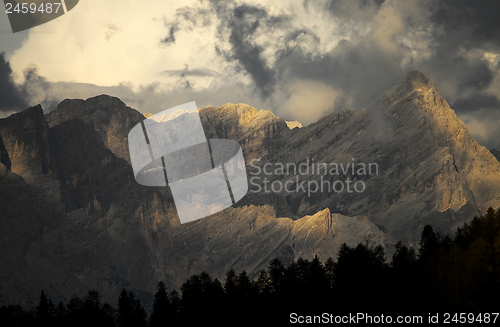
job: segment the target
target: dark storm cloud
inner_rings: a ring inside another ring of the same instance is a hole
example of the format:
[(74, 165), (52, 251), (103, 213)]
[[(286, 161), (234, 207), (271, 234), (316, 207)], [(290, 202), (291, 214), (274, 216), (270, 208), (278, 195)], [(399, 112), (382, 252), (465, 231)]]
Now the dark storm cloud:
[[(231, 31), (229, 41), (232, 46), (231, 58), (237, 60), (251, 76), (256, 86), (260, 91), (263, 97), (266, 98), (270, 96), (274, 90), (274, 86), (276, 82), (274, 70), (267, 66), (266, 62), (262, 55), (264, 48), (251, 40), (252, 36), (261, 25), (261, 23), (267, 16), (266, 10), (252, 6), (244, 5), (234, 8), (233, 15), (228, 24)], [(274, 20), (272, 23), (275, 24)]]
[(312, 56), (296, 48), (287, 56), (283, 56), (277, 64), (276, 68), (280, 71), (280, 76), (286, 80), (298, 79), (316, 81), (321, 81), (336, 89), (342, 90), (343, 95), (331, 106), (333, 111), (343, 110), (347, 107), (360, 109), (370, 103), (384, 90), (389, 89), (405, 74), (404, 70), (397, 66), (381, 52), (367, 45), (355, 44), (344, 39), (333, 49), (329, 52), (320, 56)]
[(186, 69), (178, 70), (166, 70), (162, 72), (164, 75), (173, 76), (185, 77), (188, 76), (198, 76), (202, 77), (209, 76), (213, 76), (217, 75), (217, 72), (207, 68), (201, 68), (189, 69), (187, 64), (185, 68)]
[(178, 25), (177, 23), (172, 23), (170, 24), (165, 24), (168, 28), (169, 29), (169, 33), (166, 37), (161, 40), (161, 43), (166, 44), (170, 44), (175, 42), (175, 33), (179, 30)]
[(164, 23), (169, 29), (168, 35), (163, 39), (162, 43), (170, 43), (175, 42), (175, 33), (181, 30), (189, 31), (196, 27), (202, 28), (212, 24), (215, 18), (218, 22), (216, 39), (230, 44), (229, 50), (214, 45), (217, 53), (229, 61), (238, 63), (250, 76), (261, 96), (265, 99), (273, 94), (276, 82), (275, 70), (268, 66), (263, 54), (265, 47), (254, 41), (255, 34), (264, 32), (270, 28), (275, 28), (287, 21), (288, 17), (268, 15), (264, 8), (245, 4), (237, 6), (232, 3), (223, 1), (210, 1), (210, 9), (199, 6), (185, 7), (177, 9), (174, 22)]
[[(305, 58), (304, 59), (305, 55), (301, 53), (301, 49), (296, 46), (297, 42), (299, 38), (303, 37), (309, 39), (311, 43), (320, 44), (320, 38), (311, 31), (304, 28), (300, 29), (296, 29), (286, 33), (283, 38), (282, 49), (279, 49), (275, 54), (276, 62), (273, 68), (276, 70), (276, 74), (281, 80), (283, 76), (287, 69), (286, 64), (287, 61), (293, 61), (295, 58), (299, 60), (302, 65), (314, 59), (309, 58)], [(292, 67), (291, 66), (292, 70), (298, 67)]]
[(165, 21), (164, 24), (168, 30), (168, 34), (161, 41), (162, 44), (169, 44), (174, 43), (176, 39), (175, 35), (177, 31), (184, 30), (192, 30), (194, 26), (203, 27), (207, 27), (212, 23), (211, 18), (212, 14), (211, 10), (209, 10), (197, 6), (191, 7), (185, 6), (187, 7), (178, 8), (176, 11), (175, 17), (173, 22)]
[[(412, 59), (405, 68), (397, 63), (410, 49), (400, 45), (395, 53), (387, 54), (372, 34), (349, 41), (342, 41), (329, 53), (314, 57), (297, 49), (289, 49), (280, 56), (275, 67), (278, 71), (277, 75), (290, 80), (294, 78), (306, 78), (312, 80), (322, 80), (343, 91), (344, 97), (354, 99), (352, 105), (356, 108), (365, 105), (384, 90), (389, 88), (410, 70), (419, 70), (432, 79), (453, 107), (462, 112), (472, 112), (478, 108), (498, 110), (498, 96), (485, 93), (499, 73), (499, 67), (493, 67), (481, 53), (463, 53), (476, 48), (486, 51), (498, 52), (500, 44), (500, 27), (498, 16), (500, 9), (500, 1), (446, 0), (437, 0), (419, 4), (420, 11), (430, 13), (428, 22), (424, 19), (415, 19), (409, 9), (400, 10), (397, 17), (389, 17), (384, 21), (371, 20), (382, 8), (383, 1), (357, 0), (350, 1), (340, 0), (322, 1), (304, 1), (304, 8), (309, 11), (312, 6), (323, 6), (330, 14), (341, 22), (340, 28), (352, 21), (366, 22), (375, 31), (383, 22), (389, 25), (399, 17), (407, 27), (425, 28), (433, 22), (432, 37), (435, 43), (431, 56), (414, 64)], [(335, 106), (335, 110), (342, 109), (343, 101)], [(478, 103), (473, 105), (475, 99)]]
[(475, 92), (481, 91), (489, 87), (494, 78), (494, 72), (489, 68), (489, 64), (484, 60), (472, 61), (474, 60), (469, 60), (466, 64), (469, 72), (458, 84), (458, 88), (460, 92), (470, 91)]
[(31, 66), (26, 68), (23, 72), (24, 76), (24, 81), (21, 87), (23, 93), (26, 97), (30, 103), (30, 106), (40, 104), (45, 112), (50, 111), (55, 109), (57, 105), (62, 99), (59, 98), (53, 95), (51, 91), (51, 83), (47, 82), (45, 78), (39, 75), (38, 72), (37, 67)]
[(484, 57), (483, 52), (500, 52), (500, 24), (498, 18), (498, 12), (500, 12), (500, 1), (446, 0), (436, 1), (436, 9), (431, 17), (431, 21), (438, 26), (434, 35), (438, 45), (434, 55), (421, 66), (430, 72), (430, 76), (436, 84), (454, 85), (443, 90), (443, 94), (454, 109), (463, 114), (467, 113), (480, 115), (479, 110), (494, 112), (500, 112), (500, 94), (492, 94), (488, 90), (495, 78), (500, 74), (499, 66), (494, 66)]
[(488, 61), (479, 53), (468, 55), (462, 55), (463, 50), (462, 43), (458, 39), (463, 38), (463, 34), (461, 35), (457, 33), (456, 35), (451, 35), (446, 39), (441, 41), (437, 47), (434, 56), (420, 66), (431, 72), (431, 77), (437, 84), (451, 82), (454, 86), (453, 90), (442, 90), (445, 96), (448, 100), (453, 102), (461, 94), (473, 92), (481, 92), (490, 86), (497, 72), (491, 69)]
[(51, 91), (51, 84), (43, 77), (39, 76), (36, 67), (27, 67), (23, 72), (24, 81), (17, 86), (12, 79), (12, 71), (9, 62), (5, 61), (5, 53), (0, 53), (0, 116), (6, 115), (24, 110), (31, 106), (41, 104), (45, 111), (49, 111), (55, 109), (60, 99), (53, 95)]
[(460, 98), (453, 103), (453, 109), (459, 113), (474, 111), (479, 109), (494, 110), (500, 111), (500, 100), (496, 96), (489, 94), (478, 94), (480, 95), (475, 94), (475, 95), (465, 98)]
[(29, 107), (23, 96), (23, 92), (17, 88), (13, 81), (12, 76), (12, 71), (9, 63), (5, 59), (5, 54), (3, 51), (0, 55), (0, 114), (10, 112), (15, 112), (23, 110)]
[(446, 33), (451, 33), (457, 31), (462, 31), (469, 28), (472, 32), (470, 35), (471, 37), (465, 40), (464, 45), (481, 43), (486, 41), (500, 44), (500, 25), (498, 21), (498, 14), (500, 11), (500, 2), (496, 0), (484, 0), (480, 1), (474, 0), (440, 0), (438, 3), (438, 8), (432, 18), (433, 21), (443, 26)]
[[(320, 46), (322, 40), (312, 31), (304, 27), (291, 29), (294, 18), (287, 15), (270, 16), (264, 8), (242, 4), (230, 11), (226, 8), (216, 7), (221, 26), (229, 26), (230, 34), (227, 39), (232, 46), (229, 54), (220, 51), (229, 60), (236, 60), (252, 78), (263, 99), (272, 98), (277, 88), (285, 88), (298, 80), (321, 81), (336, 89), (341, 90), (331, 107), (332, 111), (353, 107), (360, 108), (365, 106), (384, 90), (393, 86), (406, 72), (394, 63), (394, 58), (390, 58), (368, 42), (360, 41), (342, 41), (330, 52), (317, 55), (312, 48)], [(372, 1), (368, 0), (316, 2), (303, 2), (305, 12), (319, 9), (330, 11), (331, 15), (342, 18), (342, 25), (338, 28), (349, 31), (351, 20), (373, 19), (383, 1)], [(271, 67), (263, 55), (265, 44), (257, 42), (253, 36), (259, 33), (265, 35), (279, 29), (282, 35), (274, 56), (275, 61)], [(307, 51), (301, 46), (307, 42)], [(220, 33), (220, 38), (224, 38), (224, 34)], [(301, 11), (295, 15), (303, 15)], [(224, 29), (220, 26), (219, 31)]]
[(336, 17), (344, 21), (354, 19), (366, 19), (380, 8), (381, 4), (386, 0), (352, 0), (348, 1), (342, 0), (332, 0), (324, 2), (324, 8)]
[[(263, 57), (264, 47), (253, 40), (256, 31), (260, 29), (260, 32), (264, 29), (277, 26), (283, 22), (286, 18), (278, 16), (268, 16), (266, 10), (257, 6), (246, 5), (236, 6), (230, 11), (216, 4), (215, 9), (220, 20), (219, 31), (229, 29), (229, 35), (227, 40), (231, 46), (230, 52), (219, 51), (228, 61), (237, 61), (250, 76), (261, 95), (265, 99), (269, 97), (274, 91), (276, 80), (275, 71), (267, 65), (265, 58)], [(219, 32), (219, 38), (225, 38), (224, 34)]]

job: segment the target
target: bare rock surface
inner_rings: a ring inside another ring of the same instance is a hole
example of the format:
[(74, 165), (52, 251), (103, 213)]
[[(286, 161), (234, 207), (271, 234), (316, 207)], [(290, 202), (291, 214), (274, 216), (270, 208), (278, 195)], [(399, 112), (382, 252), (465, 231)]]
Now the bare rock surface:
[[(272, 148), (253, 166), (248, 167), (249, 176), (254, 176), (256, 186), (250, 185), (251, 190), (264, 190), (264, 177), (271, 182), (276, 181), (282, 185), (288, 182), (294, 192), (288, 192), (284, 188), (279, 192), (249, 192), (240, 204), (268, 204), (274, 207), (278, 216), (287, 216), (295, 219), (328, 208), (332, 211), (348, 216), (364, 215), (394, 239), (401, 239), (416, 247), (420, 232), (425, 224), (431, 224), (443, 233), (452, 232), (457, 226), (491, 206), (495, 208), (500, 206), (500, 166), (488, 150), (473, 140), (462, 121), (458, 118), (434, 85), (420, 72), (410, 72), (398, 85), (375, 101), (372, 105), (359, 111), (347, 110), (333, 114), (296, 131), (282, 131), (278, 137), (287, 141)], [(327, 179), (332, 185), (336, 180), (344, 181), (348, 178), (353, 181), (363, 181), (366, 186), (364, 192), (311, 192), (310, 196), (295, 186), (299, 184), (306, 185), (310, 182), (320, 185)], [(326, 163), (330, 170), (330, 163), (356, 164), (354, 173), (349, 169), (346, 174), (318, 173), (318, 169), (312, 170), (319, 163)], [(276, 163), (303, 165), (310, 167), (301, 173), (287, 174), (282, 173), (267, 175), (264, 169), (267, 164), (267, 172), (279, 168)], [(378, 174), (374, 168), (371, 174), (359, 174), (358, 164), (376, 164)]]
[[(128, 131), (145, 117), (116, 98), (103, 95), (85, 100), (65, 100), (52, 112), (44, 115), (41, 107), (37, 106), (0, 120), (0, 305), (15, 303), (31, 306), (37, 303), (41, 288), (56, 301), (67, 301), (74, 295), (83, 296), (88, 289), (97, 289), (105, 300), (114, 303), (123, 287), (135, 291), (143, 303), (150, 306), (157, 281), (164, 280), (171, 289), (177, 289), (190, 275), (204, 271), (222, 280), (228, 269), (246, 270), (252, 278), (276, 256), (286, 264), (300, 257), (310, 258), (317, 254), (322, 261), (335, 256), (342, 242), (354, 246), (360, 242), (384, 245), (389, 252), (398, 239), (415, 247), (424, 224), (431, 224), (442, 233), (452, 232), (457, 226), (492, 207), (500, 207), (500, 162), (485, 148), (476, 143), (433, 84), (419, 72), (411, 72), (391, 90), (385, 93), (367, 108), (337, 112), (305, 127), (296, 128), (267, 110), (258, 110), (246, 104), (229, 104), (198, 109), (207, 138), (226, 138), (238, 141), (242, 146), (249, 178), (255, 177), (246, 196), (234, 206), (204, 219), (180, 225), (169, 188), (145, 187), (136, 183), (130, 164), (127, 140)], [(365, 185), (363, 191), (303, 192), (299, 185), (345, 182), (347, 178)], [(347, 169), (339, 174), (331, 174), (332, 163), (357, 165), (355, 170)], [(290, 188), (268, 192), (264, 190), (264, 178)], [(302, 172), (280, 173), (278, 163), (304, 167)], [(358, 164), (377, 164), (369, 175), (358, 170)], [(318, 163), (328, 164), (328, 172), (322, 167), (313, 171)]]
[(211, 276), (223, 279), (229, 269), (240, 271), (245, 270), (252, 277), (256, 277), (259, 271), (267, 268), (271, 259), (278, 258), (286, 265), (299, 258), (311, 258), (317, 255), (323, 262), (329, 257), (336, 257), (336, 251), (344, 243), (354, 247), (359, 243), (384, 244), (388, 242), (386, 235), (364, 217), (348, 217), (338, 214), (331, 213), (328, 208), (313, 215), (294, 220), (287, 218), (277, 218), (272, 206), (266, 205), (259, 207), (250, 205), (239, 208), (230, 208), (204, 219), (184, 225), (174, 227), (165, 247), (165, 261), (169, 267), (167, 275), (177, 285), (185, 281), (185, 277), (203, 271), (210, 272)]
[[(2, 162), (6, 160), (10, 161), (10, 167), (13, 172), (22, 175), (35, 175), (48, 173), (49, 169), (48, 125), (44, 117), (42, 107), (39, 105), (18, 113), (14, 114), (7, 118), (0, 119), (0, 135), (2, 135), (3, 143), (0, 147), (0, 151), (2, 151)], [(6, 154), (1, 150), (2, 148), (6, 149)], [(8, 154), (8, 159), (5, 158)]]
[(63, 101), (58, 105), (57, 109), (47, 114), (46, 118), (50, 128), (70, 119), (78, 119), (89, 124), (100, 134), (105, 146), (113, 152), (118, 157), (129, 161), (128, 148), (128, 134), (132, 127), (145, 118), (143, 115), (137, 111), (127, 106), (118, 98), (105, 95), (102, 95), (85, 100), (77, 99), (67, 99)]

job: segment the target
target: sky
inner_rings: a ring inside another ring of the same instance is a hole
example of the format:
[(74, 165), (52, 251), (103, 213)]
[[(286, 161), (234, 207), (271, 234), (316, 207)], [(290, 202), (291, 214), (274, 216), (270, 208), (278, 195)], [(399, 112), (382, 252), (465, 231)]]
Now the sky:
[(246, 103), (258, 109), (268, 109), (287, 120), (297, 120), (306, 125), (328, 114), (348, 108), (359, 109), (365, 107), (385, 90), (389, 90), (410, 71), (419, 70), (431, 79), (467, 127), (476, 141), (487, 147), (500, 149), (500, 89), (500, 1), (446, 0), (312, 0), (184, 1), (81, 0), (75, 8), (59, 18), (26, 31), (13, 34), (4, 10), (0, 14), (0, 118), (40, 103), (46, 112), (52, 110), (65, 98), (87, 98), (101, 94), (117, 96), (129, 106), (143, 112), (155, 113), (186, 102), (196, 101), (198, 107), (219, 106), (228, 103)]

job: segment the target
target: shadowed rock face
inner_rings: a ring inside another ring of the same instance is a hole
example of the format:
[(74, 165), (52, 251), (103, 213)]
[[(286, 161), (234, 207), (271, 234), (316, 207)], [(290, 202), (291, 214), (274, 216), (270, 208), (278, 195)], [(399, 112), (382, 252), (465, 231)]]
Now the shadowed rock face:
[(11, 168), (11, 162), (2, 138), (0, 134), (0, 163), (2, 163), (5, 167), (6, 169), (10, 170)]
[[(321, 177), (332, 183), (338, 179), (363, 181), (366, 186), (363, 192), (315, 192), (308, 196), (302, 192), (252, 192), (257, 186), (249, 184), (250, 191), (237, 205), (206, 218), (186, 224), (180, 225), (169, 188), (145, 187), (136, 183), (130, 164), (127, 140), (128, 131), (145, 117), (116, 98), (105, 95), (86, 100), (64, 100), (54, 112), (44, 115), (39, 106), (0, 120), (0, 261), (0, 305), (18, 302), (29, 305), (37, 302), (41, 288), (57, 301), (67, 301), (73, 295), (82, 296), (89, 289), (97, 289), (106, 301), (115, 302), (122, 288), (134, 290), (146, 305), (150, 304), (157, 282), (163, 279), (171, 289), (179, 287), (190, 275), (204, 270), (221, 279), (229, 269), (246, 270), (252, 278), (276, 256), (286, 264), (300, 257), (311, 258), (316, 254), (324, 261), (330, 256), (335, 257), (341, 244), (353, 245), (368, 241), (385, 245), (388, 250), (398, 239), (415, 246), (423, 226), (429, 223), (442, 232), (447, 232), (491, 206), (500, 207), (500, 164), (488, 150), (476, 143), (431, 82), (418, 72), (412, 72), (370, 106), (359, 111), (347, 110), (330, 115), (306, 127), (291, 129), (284, 120), (267, 111), (240, 104), (198, 109), (207, 138), (226, 138), (238, 141), (243, 150), (250, 178), (267, 164), (273, 168), (268, 180), (282, 183), (321, 182)], [(344, 176), (312, 172), (313, 163), (377, 163), (378, 172), (368, 175), (348, 170)], [(276, 163), (310, 164), (308, 173), (287, 175), (275, 171)]]
[[(156, 240), (164, 237), (163, 229), (173, 219), (177, 225), (174, 207), (167, 189), (147, 188), (136, 183), (130, 166), (126, 160), (119, 157), (121, 149), (128, 149), (126, 138), (120, 136), (120, 141), (113, 142), (113, 138), (104, 139), (102, 135), (109, 136), (109, 130), (126, 126), (121, 135), (127, 135), (129, 128), (143, 119), (142, 115), (133, 109), (127, 108), (116, 98), (102, 97), (104, 106), (94, 98), (84, 102), (75, 100), (78, 109), (84, 108), (91, 117), (77, 113), (69, 117), (55, 113), (48, 114), (50, 123), (58, 119), (50, 129), (40, 108), (31, 108), (19, 114), (0, 120), (0, 128), (6, 151), (12, 161), (11, 170), (2, 163), (0, 167), (0, 219), (2, 258), (4, 263), (0, 269), (1, 292), (0, 301), (5, 304), (17, 302), (29, 305), (36, 302), (42, 287), (57, 299), (67, 300), (74, 295), (83, 295), (90, 288), (99, 289), (107, 301), (115, 301), (122, 288), (150, 291), (154, 289), (156, 264)], [(89, 118), (104, 116), (109, 111), (107, 130)], [(112, 116), (125, 117), (114, 125)], [(148, 303), (149, 298), (145, 292), (142, 297)]]
[[(49, 167), (48, 126), (43, 114), (42, 107), (38, 105), (4, 119), (0, 119), (0, 135), (2, 135), (3, 143), (0, 148), (5, 147), (7, 151), (2, 162), (6, 162), (10, 161), (12, 171), (21, 175), (36, 175), (48, 173)], [(8, 161), (5, 159), (7, 154), (9, 158)]]
[(67, 99), (63, 101), (58, 105), (57, 109), (47, 114), (46, 117), (49, 127), (55, 126), (72, 119), (78, 119), (90, 125), (100, 135), (105, 146), (113, 152), (116, 156), (129, 162), (128, 147), (128, 134), (132, 127), (145, 118), (137, 111), (126, 106), (119, 98), (102, 95), (86, 100), (75, 99), (71, 100)]

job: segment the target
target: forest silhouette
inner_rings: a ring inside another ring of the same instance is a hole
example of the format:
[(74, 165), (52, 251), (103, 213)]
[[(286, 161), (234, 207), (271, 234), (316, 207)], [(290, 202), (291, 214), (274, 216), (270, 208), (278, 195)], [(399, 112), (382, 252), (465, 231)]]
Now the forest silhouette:
[(500, 307), (500, 209), (496, 211), (490, 208), (485, 215), (477, 217), (457, 229), (454, 236), (441, 236), (429, 224), (423, 228), (417, 251), (398, 242), (392, 258), (387, 259), (382, 246), (362, 243), (352, 248), (343, 243), (335, 259), (330, 257), (323, 264), (317, 256), (310, 260), (300, 258), (286, 267), (277, 257), (270, 262), (267, 270), (262, 270), (253, 281), (245, 271), (237, 272), (229, 269), (223, 281), (212, 277), (206, 272), (190, 276), (180, 288), (180, 293), (174, 290), (169, 292), (164, 282), (160, 281), (155, 291), (153, 308), (149, 315), (134, 293), (124, 289), (118, 299), (116, 308), (108, 303), (102, 303), (100, 294), (92, 289), (82, 298), (75, 296), (65, 304), (61, 302), (55, 304), (42, 290), (37, 308), (27, 311), (18, 304), (0, 307), (0, 326), (89, 326), (97, 324), (101, 326), (189, 326), (212, 323), (220, 325), (247, 325), (265, 322), (286, 323), (291, 312), (306, 315), (327, 313), (344, 314), (363, 312), (377, 314), (423, 314), (439, 312), (463, 312), (474, 313), (497, 312)]

